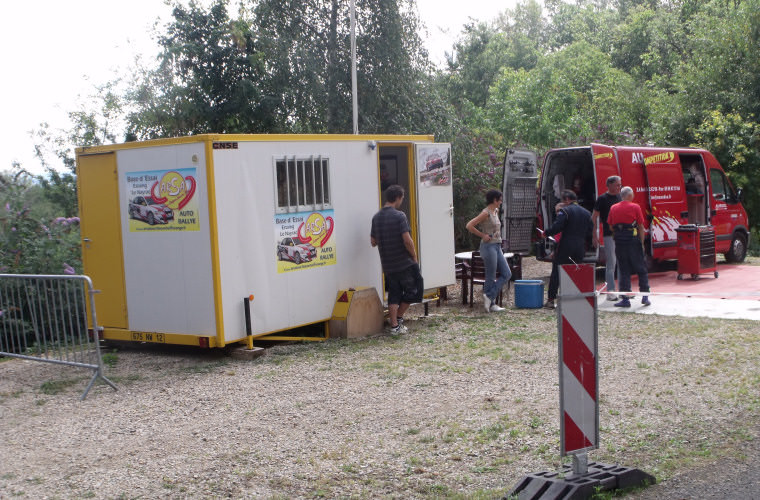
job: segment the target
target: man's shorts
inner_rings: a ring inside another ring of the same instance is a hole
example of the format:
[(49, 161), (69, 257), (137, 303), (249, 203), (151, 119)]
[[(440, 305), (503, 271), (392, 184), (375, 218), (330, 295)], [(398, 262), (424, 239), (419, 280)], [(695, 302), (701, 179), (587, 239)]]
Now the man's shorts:
[(388, 304), (398, 305), (402, 303), (412, 304), (422, 302), (424, 289), (423, 281), (418, 264), (414, 264), (401, 272), (390, 273), (385, 275), (385, 286), (388, 293)]

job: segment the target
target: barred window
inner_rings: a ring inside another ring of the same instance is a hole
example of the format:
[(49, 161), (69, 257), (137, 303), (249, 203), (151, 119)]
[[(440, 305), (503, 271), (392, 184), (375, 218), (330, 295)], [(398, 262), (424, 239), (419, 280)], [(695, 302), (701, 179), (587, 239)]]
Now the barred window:
[(313, 156), (308, 158), (276, 158), (274, 162), (276, 182), (276, 209), (277, 213), (294, 212), (331, 208), (330, 186), (329, 179), (329, 160), (320, 156)]

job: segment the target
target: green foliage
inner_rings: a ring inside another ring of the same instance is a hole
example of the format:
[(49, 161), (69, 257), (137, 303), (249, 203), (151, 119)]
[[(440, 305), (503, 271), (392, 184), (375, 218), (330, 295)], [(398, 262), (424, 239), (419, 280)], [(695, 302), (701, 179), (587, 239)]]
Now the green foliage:
[[(265, 0), (249, 4), (242, 2), (237, 18), (230, 19), (226, 0), (218, 0), (207, 10), (193, 3), (188, 6), (175, 5), (173, 19), (158, 36), (162, 52), (158, 69), (143, 71), (127, 98), (135, 109), (128, 118), (130, 138), (146, 138), (205, 133), (350, 133), (352, 129), (350, 42), (348, 3), (334, 0)], [(357, 5), (357, 45), (360, 131), (379, 133), (402, 133), (421, 132), (442, 113), (426, 89), (428, 62), (418, 35), (418, 20), (406, 3), (384, 0), (358, 0)]]
[(536, 68), (529, 71), (505, 69), (492, 88), (489, 102), (486, 109), (492, 126), (504, 136), (526, 144), (535, 149), (540, 149), (586, 142), (591, 139), (615, 142), (627, 142), (640, 134), (638, 127), (643, 119), (637, 112), (637, 104), (643, 99), (630, 76), (612, 67), (609, 57), (585, 42), (578, 42), (540, 60)]
[(500, 189), (502, 182), (502, 169), (504, 154), (503, 147), (499, 146), (500, 138), (488, 130), (476, 130), (464, 129), (455, 139), (452, 143), (453, 161), (454, 169), (453, 174), (456, 180), (454, 184), (454, 204), (456, 208), (454, 216), (455, 238), (455, 245), (458, 250), (475, 249), (479, 243), (479, 239), (467, 231), (465, 227), (468, 221), (477, 215), (485, 206), (485, 192), (490, 189)]
[(79, 244), (79, 217), (53, 217), (48, 215), (55, 210), (56, 204), (40, 202), (44, 197), (44, 189), (34, 182), (34, 177), (22, 170), (18, 170), (13, 173), (0, 173), (0, 273), (54, 274), (73, 274), (81, 269), (81, 252)]
[(173, 20), (157, 38), (162, 51), (158, 68), (141, 72), (126, 98), (134, 110), (128, 116), (128, 137), (133, 138), (149, 138), (206, 133), (274, 132), (283, 130), (287, 117), (277, 113), (277, 97), (260, 84), (266, 73), (264, 54), (258, 49), (248, 23), (241, 19), (231, 21), (227, 15), (227, 0), (218, 0), (207, 10), (192, 2), (188, 7), (177, 3), (173, 10)]
[(529, 70), (535, 66), (540, 56), (540, 44), (543, 38), (545, 22), (541, 16), (541, 6), (534, 0), (529, 0), (516, 6), (514, 10), (506, 10), (495, 23), (471, 23), (466, 25), (460, 38), (453, 46), (453, 53), (448, 56), (448, 72), (452, 77), (449, 83), (449, 95), (455, 99), (466, 99), (480, 107), (485, 106), (489, 93), (489, 88), (500, 74), (503, 68), (524, 69)]
[(40, 391), (44, 394), (49, 395), (55, 395), (60, 393), (64, 391), (68, 388), (80, 382), (80, 380), (72, 379), (63, 379), (59, 380), (56, 380), (44, 382), (40, 387)]
[(580, 0), (570, 3), (559, 0), (546, 0), (545, 5), (550, 14), (551, 22), (547, 29), (548, 42), (546, 48), (551, 51), (563, 48), (578, 42), (585, 42), (597, 47), (606, 52), (612, 44), (614, 31), (618, 18), (617, 10), (607, 7), (608, 2), (602, 2), (591, 0)]
[(118, 361), (118, 355), (115, 349), (111, 352), (102, 354), (102, 361), (104, 365), (110, 368), (114, 368)]
[(756, 232), (760, 227), (760, 222), (751, 216), (760, 213), (760, 195), (754, 186), (760, 185), (760, 125), (752, 114), (746, 120), (738, 113), (723, 114), (719, 111), (713, 111), (700, 125), (694, 132), (695, 141), (698, 146), (710, 150), (725, 169), (735, 187), (745, 187), (743, 203), (750, 217), (751, 226)]
[(760, 91), (760, 53), (757, 49), (760, 39), (760, 0), (744, 0), (740, 2), (726, 2), (722, 0), (712, 0), (698, 5), (690, 3), (688, 12), (681, 11), (680, 19), (684, 26), (682, 44), (684, 48), (671, 56), (672, 77), (652, 77), (651, 84), (657, 95), (653, 102), (649, 135), (655, 143), (684, 145), (694, 141), (693, 133), (714, 109), (726, 113), (739, 113), (743, 116), (753, 115), (758, 116), (760, 105), (756, 97)]

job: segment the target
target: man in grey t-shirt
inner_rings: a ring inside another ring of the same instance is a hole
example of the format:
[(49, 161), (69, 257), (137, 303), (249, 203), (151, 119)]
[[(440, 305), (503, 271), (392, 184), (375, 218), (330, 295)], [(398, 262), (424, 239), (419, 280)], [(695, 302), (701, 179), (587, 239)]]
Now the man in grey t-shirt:
[(405, 333), (407, 328), (398, 322), (411, 303), (422, 302), (423, 286), (415, 249), (406, 215), (399, 210), (404, 198), (404, 189), (398, 185), (392, 185), (385, 190), (385, 203), (382, 209), (373, 216), (371, 231), (371, 245), (378, 248), (385, 277), (385, 287), (388, 294), (388, 301), (390, 332), (394, 334)]
[(607, 218), (611, 208), (615, 204), (621, 201), (620, 192), (622, 185), (620, 176), (615, 175), (607, 178), (606, 182), (607, 192), (598, 197), (595, 203), (592, 215), (592, 220), (594, 231), (592, 235), (593, 246), (599, 248), (599, 240), (597, 232), (599, 222), (602, 221), (603, 250), (604, 248), (606, 266), (605, 271), (605, 279), (607, 286), (607, 300), (613, 301), (617, 300), (617, 296), (612, 292), (616, 291), (615, 279), (616, 257), (615, 243), (612, 230), (607, 222)]

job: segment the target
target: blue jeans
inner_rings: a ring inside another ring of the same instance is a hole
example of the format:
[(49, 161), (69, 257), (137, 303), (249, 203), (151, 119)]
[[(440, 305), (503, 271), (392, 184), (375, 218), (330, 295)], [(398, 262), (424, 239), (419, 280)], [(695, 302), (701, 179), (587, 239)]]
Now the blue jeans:
[(613, 292), (616, 290), (615, 277), (615, 271), (617, 260), (615, 250), (615, 244), (613, 236), (603, 236), (605, 258), (606, 262), (605, 266), (605, 279), (607, 286), (607, 292)]
[(480, 247), (481, 256), (484, 262), (486, 279), (484, 286), (484, 294), (494, 301), (504, 285), (511, 277), (511, 272), (504, 256), (500, 243), (487, 243), (481, 242)]

